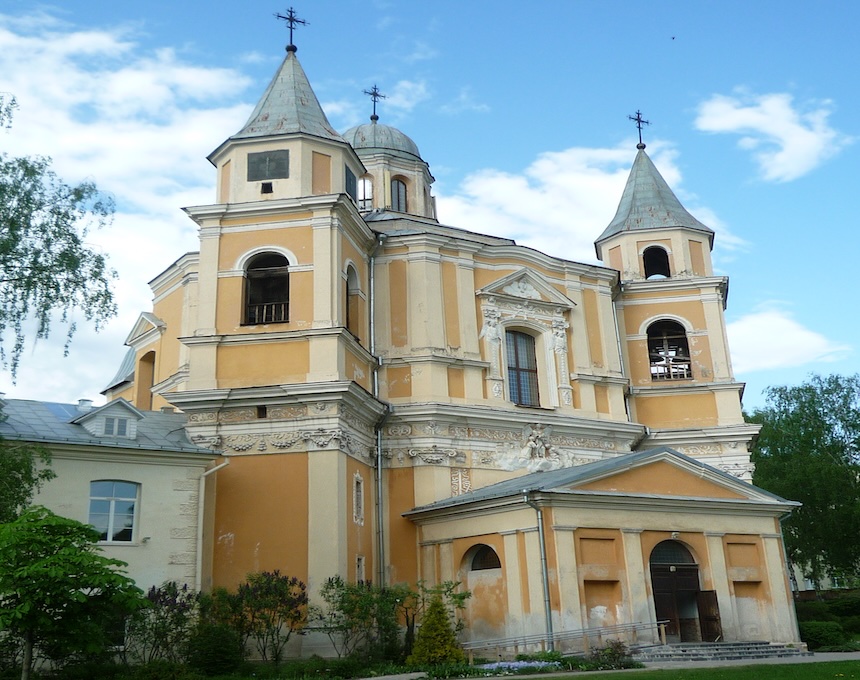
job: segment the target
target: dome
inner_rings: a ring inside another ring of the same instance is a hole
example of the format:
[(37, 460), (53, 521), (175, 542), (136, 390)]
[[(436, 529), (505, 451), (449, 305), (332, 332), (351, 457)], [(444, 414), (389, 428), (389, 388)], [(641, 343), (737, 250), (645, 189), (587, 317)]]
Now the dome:
[(359, 153), (363, 149), (383, 149), (389, 152), (393, 151), (420, 159), (420, 154), (417, 146), (413, 140), (396, 128), (373, 121), (373, 122), (353, 127), (343, 133), (342, 137)]

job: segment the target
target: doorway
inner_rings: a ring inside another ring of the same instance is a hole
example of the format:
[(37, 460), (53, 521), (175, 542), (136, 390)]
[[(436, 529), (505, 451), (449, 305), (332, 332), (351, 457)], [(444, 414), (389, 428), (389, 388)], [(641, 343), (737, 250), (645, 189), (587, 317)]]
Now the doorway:
[(653, 549), (649, 561), (657, 621), (668, 621), (666, 632), (668, 642), (716, 641), (721, 639), (721, 626), (715, 591), (703, 591), (700, 586), (699, 569), (691, 553), (681, 542), (669, 540), (660, 543)]

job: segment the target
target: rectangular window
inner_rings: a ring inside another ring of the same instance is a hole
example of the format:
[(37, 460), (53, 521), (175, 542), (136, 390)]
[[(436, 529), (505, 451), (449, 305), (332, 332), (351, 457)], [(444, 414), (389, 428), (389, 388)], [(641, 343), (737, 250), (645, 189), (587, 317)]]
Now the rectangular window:
[(366, 581), (365, 564), (365, 559), (363, 555), (356, 555), (356, 582), (362, 582)]
[(248, 153), (247, 174), (247, 181), (260, 181), (287, 178), (289, 177), (289, 150), (275, 150), (266, 152), (252, 153)]
[(139, 491), (139, 484), (130, 482), (111, 480), (102, 480), (90, 482), (90, 496), (89, 523), (99, 532), (101, 541), (116, 542), (131, 542), (133, 538)]
[(346, 193), (355, 201), (357, 201), (357, 179), (355, 174), (351, 171), (349, 167), (345, 167), (345, 185)]
[(506, 331), (506, 350), (508, 370), (509, 394), (511, 401), (519, 405), (528, 406), (540, 406), (538, 383), (538, 375), (535, 348), (535, 339), (526, 333), (515, 331)]
[(104, 435), (112, 435), (124, 437), (127, 436), (128, 430), (128, 419), (124, 418), (106, 417), (104, 425)]

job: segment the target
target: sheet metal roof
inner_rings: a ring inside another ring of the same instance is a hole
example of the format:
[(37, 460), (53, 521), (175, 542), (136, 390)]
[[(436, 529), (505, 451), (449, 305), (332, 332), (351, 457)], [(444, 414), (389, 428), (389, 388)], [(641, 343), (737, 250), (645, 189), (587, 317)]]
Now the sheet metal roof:
[(302, 133), (341, 142), (345, 141), (329, 123), (294, 52), (288, 50), (286, 57), (243, 128), (229, 139), (235, 140), (298, 133)]
[[(143, 418), (137, 421), (136, 439), (130, 439), (118, 436), (94, 436), (82, 425), (71, 422), (88, 413), (74, 404), (12, 399), (3, 399), (2, 404), (2, 419), (0, 423), (0, 437), (49, 444), (70, 444), (141, 450), (164, 451), (213, 455), (213, 451), (193, 444), (188, 438), (185, 430), (186, 416), (181, 413), (168, 413), (157, 411), (142, 411)], [(108, 410), (114, 401), (89, 412)]]
[(644, 150), (645, 144), (640, 144), (615, 216), (596, 242), (598, 243), (621, 232), (678, 227), (685, 227), (705, 232), (712, 241), (714, 232), (690, 214), (679, 201)]

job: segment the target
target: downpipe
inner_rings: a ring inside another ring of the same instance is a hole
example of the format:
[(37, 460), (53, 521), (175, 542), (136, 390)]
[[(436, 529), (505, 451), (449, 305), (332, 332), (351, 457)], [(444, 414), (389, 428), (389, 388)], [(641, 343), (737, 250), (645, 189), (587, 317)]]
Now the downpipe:
[(549, 583), (545, 536), (544, 530), (542, 509), (530, 498), (530, 492), (524, 488), (523, 493), (523, 502), (533, 508), (536, 512), (539, 541), (544, 605), (546, 622), (547, 646), (547, 651), (554, 651), (554, 637), (549, 587)]

